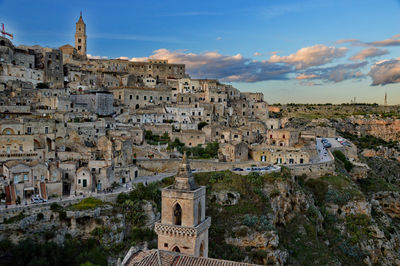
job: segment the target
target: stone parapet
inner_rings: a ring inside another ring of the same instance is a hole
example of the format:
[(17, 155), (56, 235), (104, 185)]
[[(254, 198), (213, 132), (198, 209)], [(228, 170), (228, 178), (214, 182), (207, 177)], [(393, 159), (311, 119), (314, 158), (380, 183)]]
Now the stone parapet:
[(163, 224), (159, 222), (158, 221), (155, 225), (155, 230), (157, 234), (171, 235), (185, 237), (195, 237), (199, 235), (209, 228), (211, 224), (211, 219), (210, 217), (206, 217), (206, 219), (201, 223), (195, 227), (188, 227), (176, 225)]

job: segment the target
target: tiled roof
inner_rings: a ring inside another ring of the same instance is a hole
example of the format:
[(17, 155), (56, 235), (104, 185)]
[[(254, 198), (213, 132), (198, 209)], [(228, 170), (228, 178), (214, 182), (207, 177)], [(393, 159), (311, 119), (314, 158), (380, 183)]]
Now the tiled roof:
[(132, 255), (124, 266), (188, 266), (186, 265), (195, 266), (255, 266), (255, 264), (250, 264), (241, 262), (237, 262), (211, 258), (197, 257), (192, 256), (174, 252), (159, 250), (146, 250), (144, 251), (140, 251)]

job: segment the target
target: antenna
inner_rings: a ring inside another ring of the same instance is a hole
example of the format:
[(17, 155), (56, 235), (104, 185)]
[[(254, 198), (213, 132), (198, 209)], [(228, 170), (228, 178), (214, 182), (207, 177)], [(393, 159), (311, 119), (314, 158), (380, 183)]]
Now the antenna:
[(384, 105), (385, 106), (387, 106), (387, 92), (385, 92)]
[(2, 35), (2, 37), (6, 38), (6, 36), (9, 36), (12, 40), (13, 38), (13, 34), (6, 32), (5, 29), (4, 23), (1, 23), (2, 27), (1, 28), (1, 32), (0, 32)]

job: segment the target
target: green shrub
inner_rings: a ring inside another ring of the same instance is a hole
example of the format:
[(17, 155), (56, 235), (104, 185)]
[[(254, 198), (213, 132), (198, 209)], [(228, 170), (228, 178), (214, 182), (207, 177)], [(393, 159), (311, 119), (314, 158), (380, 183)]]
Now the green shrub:
[(98, 199), (90, 197), (84, 199), (78, 203), (74, 204), (70, 207), (73, 210), (78, 211), (92, 209), (103, 206), (105, 203), (102, 201)]
[(50, 206), (51, 211), (56, 212), (61, 210), (62, 208), (62, 206), (61, 206), (55, 202), (53, 202)]
[(344, 165), (345, 168), (349, 173), (351, 170), (354, 166), (350, 161), (348, 161), (346, 157), (343, 153), (344, 152), (338, 151), (340, 150), (336, 150), (333, 152), (333, 156), (334, 155), (336, 159), (340, 160)]
[(6, 224), (10, 224), (19, 222), (20, 221), (24, 218), (26, 217), (21, 211), (20, 213), (14, 216), (7, 219), (4, 219), (4, 223)]
[(138, 228), (136, 227), (132, 229), (129, 235), (129, 239), (134, 242), (137, 243), (146, 241), (150, 241), (156, 238), (156, 235), (154, 231), (148, 228)]

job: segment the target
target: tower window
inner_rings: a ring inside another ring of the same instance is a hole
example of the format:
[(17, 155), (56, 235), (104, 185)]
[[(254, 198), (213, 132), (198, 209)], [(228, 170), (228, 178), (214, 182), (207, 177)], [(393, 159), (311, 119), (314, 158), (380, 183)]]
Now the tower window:
[(182, 223), (182, 209), (179, 203), (176, 203), (173, 209), (173, 220), (174, 218), (173, 224), (176, 225), (181, 225)]
[(81, 43), (81, 39), (79, 37), (78, 42), (79, 43)]
[(81, 50), (81, 46), (78, 46), (78, 50)]

